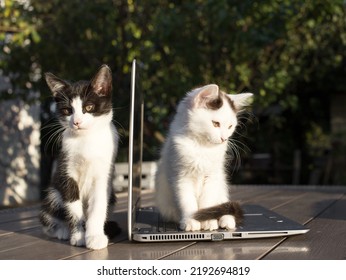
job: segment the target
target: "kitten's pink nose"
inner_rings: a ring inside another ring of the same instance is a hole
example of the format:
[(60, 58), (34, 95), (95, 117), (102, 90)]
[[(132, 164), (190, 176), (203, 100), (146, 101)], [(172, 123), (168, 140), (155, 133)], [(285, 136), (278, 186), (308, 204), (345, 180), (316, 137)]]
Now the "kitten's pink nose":
[(221, 138), (221, 143), (225, 142), (227, 140), (225, 138), (221, 137), (220, 140)]
[(73, 124), (75, 125), (73, 126), (79, 127), (81, 125), (82, 121), (78, 119), (76, 120), (74, 120)]

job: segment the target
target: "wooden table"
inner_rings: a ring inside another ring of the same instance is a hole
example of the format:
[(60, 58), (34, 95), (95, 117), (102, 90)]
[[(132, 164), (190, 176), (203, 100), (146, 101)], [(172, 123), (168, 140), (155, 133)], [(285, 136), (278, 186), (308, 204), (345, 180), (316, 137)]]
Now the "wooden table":
[[(83, 247), (74, 247), (65, 242), (48, 238), (43, 234), (37, 217), (39, 210), (39, 205), (24, 208), (8, 209), (0, 211), (0, 260), (54, 260), (58, 259), (81, 260), (128, 259), (145, 260), (158, 259), (172, 260), (193, 259), (222, 260), (239, 259), (244, 260), (263, 259), (267, 260), (274, 259), (346, 259), (346, 187), (325, 186), (247, 186), (232, 186), (233, 199), (239, 201), (244, 204), (248, 203), (262, 205), (307, 226), (311, 230), (303, 235), (292, 236), (287, 238), (275, 238), (213, 242), (184, 242), (140, 243), (127, 241), (127, 224), (126, 220), (127, 198), (126, 194), (119, 194), (116, 210), (111, 217), (122, 226), (123, 232), (111, 241), (108, 248), (96, 251), (89, 250)], [(143, 206), (153, 205), (153, 193), (147, 190), (144, 195)]]

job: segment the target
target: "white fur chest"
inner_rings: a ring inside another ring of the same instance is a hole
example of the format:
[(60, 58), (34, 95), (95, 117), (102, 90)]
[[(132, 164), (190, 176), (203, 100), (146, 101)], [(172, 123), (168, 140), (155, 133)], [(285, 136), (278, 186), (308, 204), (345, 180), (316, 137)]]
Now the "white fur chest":
[(91, 131), (79, 133), (66, 131), (64, 134), (63, 146), (63, 150), (66, 156), (67, 164), (67, 172), (77, 183), (80, 189), (86, 192), (95, 185), (96, 179), (100, 176), (108, 178), (116, 147), (117, 142), (117, 138), (114, 134), (111, 129), (107, 128), (93, 133)]
[(227, 144), (213, 145), (209, 145), (207, 146), (185, 137), (175, 139), (177, 152), (182, 163), (185, 167), (190, 173), (197, 173), (201, 175), (206, 176), (215, 172), (215, 170), (223, 170), (224, 166), (225, 159), (225, 155), (227, 148)]

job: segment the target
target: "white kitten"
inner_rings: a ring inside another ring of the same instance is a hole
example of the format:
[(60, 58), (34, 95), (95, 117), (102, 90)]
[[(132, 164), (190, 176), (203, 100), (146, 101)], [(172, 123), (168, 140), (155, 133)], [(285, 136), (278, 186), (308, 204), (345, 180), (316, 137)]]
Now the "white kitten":
[(242, 212), (238, 204), (230, 201), (229, 191), (225, 171), (226, 152), (228, 147), (228, 139), (233, 133), (238, 123), (237, 114), (247, 105), (252, 94), (248, 93), (229, 95), (219, 90), (217, 85), (212, 84), (190, 91), (178, 106), (177, 112), (171, 124), (167, 139), (162, 149), (156, 177), (156, 204), (163, 217), (168, 220), (179, 222), (181, 227), (187, 231), (204, 230), (214, 230), (218, 228), (234, 229), (237, 222), (241, 220)]

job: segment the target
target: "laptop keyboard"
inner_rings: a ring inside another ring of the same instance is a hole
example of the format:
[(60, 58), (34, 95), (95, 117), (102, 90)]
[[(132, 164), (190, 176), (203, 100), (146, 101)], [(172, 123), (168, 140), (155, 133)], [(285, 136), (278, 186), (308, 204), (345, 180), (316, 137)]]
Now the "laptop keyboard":
[(162, 219), (160, 215), (159, 214), (158, 227), (158, 231), (163, 233), (166, 232), (175, 232), (180, 231), (180, 230), (177, 224), (173, 222), (166, 222), (163, 220)]
[(164, 222), (160, 223), (159, 223), (158, 227), (158, 231), (161, 232), (175, 232), (179, 231), (179, 227), (177, 227), (176, 223)]
[(137, 212), (136, 219), (136, 223), (135, 228), (140, 229), (140, 231), (147, 232), (158, 232), (162, 233), (171, 232), (176, 232), (181, 231), (177, 223), (171, 222), (166, 222), (157, 211), (154, 211), (154, 208), (142, 208), (141, 210)]

